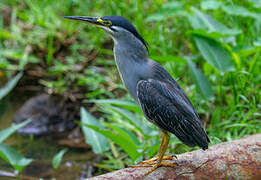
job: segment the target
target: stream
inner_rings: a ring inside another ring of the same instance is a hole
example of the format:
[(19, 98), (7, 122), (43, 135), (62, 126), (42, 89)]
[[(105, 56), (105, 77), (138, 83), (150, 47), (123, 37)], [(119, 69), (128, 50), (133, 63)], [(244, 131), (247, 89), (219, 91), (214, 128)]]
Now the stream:
[[(81, 179), (86, 178), (92, 176), (95, 169), (92, 162), (96, 159), (97, 162), (97, 156), (91, 150), (90, 146), (84, 143), (84, 139), (80, 136), (75, 138), (74, 136), (66, 134), (67, 135), (52, 136), (54, 135), (42, 136), (38, 137), (34, 136), (27, 136), (16, 133), (11, 135), (8, 139), (4, 141), (4, 144), (10, 146), (16, 150), (24, 156), (28, 158), (32, 158), (34, 160), (26, 167), (25, 167), (21, 174), (21, 179), (37, 179), (41, 178), (48, 179)], [(0, 113), (0, 130), (8, 127), (12, 124), (12, 120), (16, 112), (23, 104), (28, 98), (19, 98), (14, 96), (15, 93), (12, 93), (11, 97), (7, 97), (1, 103), (1, 108), (2, 116)], [(58, 169), (54, 169), (52, 166), (52, 159), (54, 155), (64, 148), (68, 149), (67, 153), (64, 156), (60, 165)], [(15, 173), (14, 168), (2, 159), (0, 159), (0, 179), (4, 179), (6, 180), (15, 178), (7, 177), (2, 175), (1, 171), (6, 172)], [(74, 141), (76, 141), (78, 137), (82, 142), (75, 145)], [(70, 133), (74, 131), (78, 133), (80, 132), (79, 127), (68, 133)], [(67, 138), (71, 136), (71, 139)]]

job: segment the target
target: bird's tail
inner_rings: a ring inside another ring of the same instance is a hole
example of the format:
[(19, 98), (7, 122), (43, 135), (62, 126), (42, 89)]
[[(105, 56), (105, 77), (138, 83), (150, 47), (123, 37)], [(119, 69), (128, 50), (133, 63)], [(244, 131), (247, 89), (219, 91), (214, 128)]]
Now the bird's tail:
[(182, 119), (184, 120), (180, 121), (174, 133), (182, 142), (189, 146), (193, 147), (197, 145), (203, 149), (203, 150), (208, 149), (208, 144), (210, 141), (208, 137), (199, 120), (195, 120), (191, 121), (192, 120), (188, 120)]

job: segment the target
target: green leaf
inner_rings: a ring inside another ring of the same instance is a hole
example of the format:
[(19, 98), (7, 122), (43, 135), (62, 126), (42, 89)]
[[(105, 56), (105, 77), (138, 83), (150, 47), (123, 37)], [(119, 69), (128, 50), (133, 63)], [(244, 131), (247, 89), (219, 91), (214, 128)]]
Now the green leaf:
[(250, 0), (248, 1), (252, 2), (255, 8), (261, 8), (261, 1), (259, 0)]
[(256, 38), (258, 39), (252, 44), (257, 47), (261, 47), (261, 37), (260, 38)]
[(229, 71), (233, 71), (234, 69), (233, 61), (235, 61), (234, 57), (232, 55), (222, 44), (222, 43), (214, 39), (200, 35), (193, 34), (193, 37), (195, 41), (197, 46), (205, 60), (214, 67), (216, 68), (222, 73)]
[[(85, 142), (91, 145), (95, 153), (100, 154), (104, 152), (109, 149), (109, 146), (108, 141), (104, 136), (89, 128), (85, 126), (82, 126), (82, 129), (84, 133), (85, 138)], [(96, 126), (97, 128), (101, 128), (102, 126), (97, 119), (90, 114), (82, 107), (81, 108), (81, 122), (84, 124)]]
[(21, 72), (19, 73), (7, 83), (4, 87), (0, 89), (0, 100), (10, 93), (11, 91), (16, 85), (19, 81), (23, 75), (23, 72)]
[(207, 78), (200, 69), (197, 69), (195, 65), (190, 59), (188, 56), (186, 59), (190, 69), (192, 76), (193, 79), (196, 84), (196, 87), (198, 91), (201, 95), (203, 97), (206, 99), (213, 97), (213, 93), (210, 82), (209, 82)]
[(52, 163), (53, 168), (56, 169), (58, 168), (62, 160), (63, 156), (67, 151), (66, 147), (65, 149), (63, 149), (56, 154), (53, 158)]
[(127, 136), (122, 136), (121, 134), (114, 132), (110, 130), (100, 129), (98, 127), (90, 125), (84, 124), (84, 126), (86, 126), (92, 129), (101, 134), (110, 139), (115, 143), (121, 147), (128, 155), (134, 161), (141, 155), (138, 151), (138, 147), (139, 148), (136, 144), (129, 140), (130, 139), (125, 137)]
[(115, 99), (91, 99), (93, 100), (88, 100), (88, 102), (91, 102), (101, 104), (110, 104), (115, 105), (126, 108), (127, 109), (132, 110), (138, 112), (142, 111), (140, 109), (140, 108), (135, 102), (127, 100)]
[(30, 159), (26, 158), (20, 154), (12, 148), (7, 146), (3, 144), (0, 144), (0, 157), (1, 157), (6, 161), (12, 165), (18, 172), (21, 172), (25, 166), (26, 166), (31, 163), (32, 159)]
[(258, 15), (255, 13), (248, 11), (249, 10), (244, 7), (235, 5), (229, 5), (227, 6), (221, 6), (224, 11), (228, 14), (238, 16), (247, 17), (258, 18)]
[(8, 39), (14, 39), (15, 38), (12, 34), (12, 33), (7, 31), (3, 29), (0, 29), (0, 39), (5, 39), (3, 38)]
[(164, 20), (169, 17), (186, 14), (185, 10), (184, 12), (183, 4), (179, 2), (170, 2), (163, 4), (163, 5), (159, 10), (158, 12), (151, 15), (147, 17), (146, 21), (148, 22), (153, 21), (160, 21)]
[(201, 8), (205, 10), (210, 10), (208, 9), (214, 10), (219, 8), (222, 4), (221, 2), (213, 0), (210, 0), (206, 1), (202, 1), (201, 4)]
[[(103, 104), (108, 104), (110, 105), (108, 109), (111, 111), (118, 113), (122, 116), (126, 118), (130, 123), (136, 127), (138, 131), (142, 132), (145, 136), (150, 136), (155, 134), (154, 130), (146, 123), (140, 119), (133, 113), (129, 112), (131, 111), (125, 110), (126, 109), (128, 109), (140, 113), (138, 114), (143, 114), (140, 108), (137, 104), (132, 101), (117, 99), (103, 99), (99, 100), (93, 99), (95, 100), (88, 100), (88, 102), (98, 103)], [(120, 106), (118, 107), (112, 106), (113, 105), (115, 105)], [(119, 108), (119, 107), (124, 107), (124, 109), (123, 108)]]
[(137, 118), (134, 114), (124, 109), (112, 106), (110, 108), (114, 111), (122, 115), (123, 116), (133, 125), (140, 131), (142, 132), (141, 128), (142, 128), (143, 125), (141, 120)]
[(156, 61), (161, 63), (162, 61), (162, 63), (169, 62), (182, 63), (186, 63), (186, 60), (182, 57), (170, 55), (162, 56), (151, 55), (150, 58), (156, 60)]
[(54, 36), (50, 35), (48, 37), (48, 49), (47, 47), (48, 51), (47, 55), (46, 60), (47, 65), (50, 65), (52, 61), (53, 57), (54, 50), (53, 43), (53, 37)]
[(31, 119), (29, 119), (21, 123), (13, 125), (10, 127), (0, 131), (0, 143), (1, 143), (6, 139), (17, 130), (22, 127), (26, 125), (30, 122), (31, 122)]
[(165, 3), (162, 5), (162, 9), (166, 9), (165, 10), (167, 9), (170, 10), (181, 9), (183, 5), (183, 3), (179, 2), (167, 2), (169, 3)]
[(193, 7), (191, 8), (194, 13), (193, 15), (189, 15), (187, 16), (189, 21), (190, 21), (191, 26), (195, 29), (205, 29), (209, 31), (210, 32), (214, 32), (219, 33), (222, 35), (227, 35), (225, 36), (232, 35), (230, 36), (240, 34), (241, 32), (240, 30), (227, 28), (225, 25), (219, 22), (210, 16), (204, 13)]
[(143, 121), (132, 113), (124, 109), (112, 106), (110, 108), (115, 112), (119, 113), (121, 115), (126, 118), (129, 122), (130, 123), (136, 127), (136, 129), (146, 136), (151, 136), (155, 134), (154, 130), (148, 125), (148, 122), (145, 122)]
[(165, 16), (163, 14), (159, 13), (155, 13), (147, 17), (146, 21), (148, 22), (155, 21), (161, 21), (165, 19)]
[(117, 132), (122, 136), (124, 136), (127, 140), (128, 138), (130, 142), (131, 141), (137, 145), (140, 145), (140, 143), (136, 134), (135, 134), (129, 130), (122, 128), (119, 124), (113, 123), (105, 123), (106, 126), (112, 129)]
[(193, 35), (199, 35), (207, 37), (214, 39), (226, 38), (227, 37), (231, 35), (232, 34), (226, 34), (214, 31), (210, 32), (212, 31), (208, 31), (204, 29), (194, 29), (196, 30), (191, 30), (187, 31), (188, 34)]
[(160, 141), (157, 141), (154, 145), (150, 145), (150, 146), (146, 151), (146, 155), (147, 157), (151, 157), (155, 155), (158, 151), (160, 146)]

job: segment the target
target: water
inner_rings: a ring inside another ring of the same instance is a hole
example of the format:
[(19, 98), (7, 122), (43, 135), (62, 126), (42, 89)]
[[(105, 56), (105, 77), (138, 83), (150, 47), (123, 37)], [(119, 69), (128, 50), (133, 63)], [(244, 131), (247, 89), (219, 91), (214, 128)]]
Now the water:
[[(88, 168), (95, 157), (95, 154), (91, 152), (91, 150), (87, 148), (68, 148), (68, 150), (64, 157), (62, 162), (58, 169), (54, 170), (52, 167), (52, 159), (54, 155), (67, 146), (61, 145), (61, 142), (68, 141), (69, 143), (74, 140), (65, 139), (68, 136), (61, 137), (47, 136), (37, 137), (14, 134), (6, 140), (5, 139), (4, 144), (12, 147), (27, 158), (34, 158), (33, 162), (22, 171), (21, 175), (27, 177), (31, 177), (31, 179), (40, 179), (38, 178), (51, 179), (53, 178), (58, 179), (78, 179), (83, 178), (87, 174)], [(2, 115), (0, 115), (0, 130), (8, 127), (12, 124), (12, 119), (15, 113), (22, 105), (28, 98), (15, 98), (13, 97), (1, 102), (0, 108), (0, 114), (2, 110)], [(14, 173), (13, 167), (4, 161), (5, 160), (0, 159), (0, 179), (9, 179), (6, 177), (1, 176), (1, 171), (9, 172)]]

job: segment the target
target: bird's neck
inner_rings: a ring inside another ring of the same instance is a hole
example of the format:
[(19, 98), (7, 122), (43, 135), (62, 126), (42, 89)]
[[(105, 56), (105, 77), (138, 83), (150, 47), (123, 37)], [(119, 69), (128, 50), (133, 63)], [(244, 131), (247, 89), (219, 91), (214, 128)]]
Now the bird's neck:
[(148, 59), (148, 55), (147, 50), (143, 43), (133, 35), (130, 33), (126, 33), (126, 34), (118, 36), (113, 38), (114, 42), (114, 53), (116, 60), (123, 61), (121, 60), (126, 61), (126, 59), (130, 60), (131, 61), (145, 61)]
[(138, 39), (126, 37), (129, 41), (122, 39), (114, 40), (114, 53), (116, 64), (122, 80), (124, 84), (130, 93), (134, 98), (136, 101), (137, 99), (136, 90), (136, 86), (139, 80), (143, 79), (144, 73), (145, 75), (147, 70), (146, 68), (146, 64), (148, 60), (148, 55), (145, 47)]

